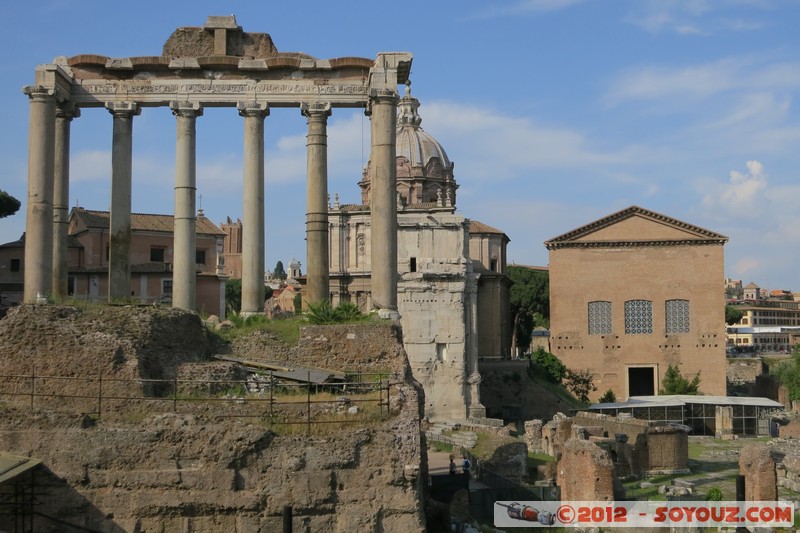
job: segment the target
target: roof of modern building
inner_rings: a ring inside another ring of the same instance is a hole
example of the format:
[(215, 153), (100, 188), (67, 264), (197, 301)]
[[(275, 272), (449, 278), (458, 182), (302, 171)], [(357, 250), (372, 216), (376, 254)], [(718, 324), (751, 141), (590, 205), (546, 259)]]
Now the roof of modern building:
[(611, 409), (620, 409), (640, 407), (659, 407), (682, 406), (689, 404), (728, 405), (741, 405), (765, 407), (784, 408), (783, 404), (767, 398), (756, 397), (719, 396), (701, 395), (661, 395), (657, 396), (632, 396), (626, 402), (604, 403), (592, 404), (588, 409), (592, 410)]

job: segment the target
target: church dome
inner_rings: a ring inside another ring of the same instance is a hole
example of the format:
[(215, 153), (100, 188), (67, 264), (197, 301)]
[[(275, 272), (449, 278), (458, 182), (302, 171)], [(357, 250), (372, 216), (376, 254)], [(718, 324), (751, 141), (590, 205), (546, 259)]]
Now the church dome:
[[(436, 139), (421, 128), (422, 120), (418, 112), (420, 102), (410, 94), (410, 86), (406, 86), (406, 95), (398, 103), (396, 146), (397, 190), (404, 206), (434, 207), (455, 207), (455, 192), (458, 187), (453, 176), (454, 165), (449, 159), (443, 147)], [(363, 179), (359, 184), (362, 189), (362, 203), (369, 204), (370, 177), (368, 164), (364, 172)]]
[(396, 153), (397, 158), (405, 158), (410, 166), (426, 167), (433, 159), (437, 159), (443, 168), (449, 168), (451, 164), (444, 149), (438, 141), (422, 129), (420, 125), (422, 120), (418, 113), (419, 103), (417, 99), (410, 96), (410, 92), (407, 88), (407, 93), (400, 101), (398, 107)]

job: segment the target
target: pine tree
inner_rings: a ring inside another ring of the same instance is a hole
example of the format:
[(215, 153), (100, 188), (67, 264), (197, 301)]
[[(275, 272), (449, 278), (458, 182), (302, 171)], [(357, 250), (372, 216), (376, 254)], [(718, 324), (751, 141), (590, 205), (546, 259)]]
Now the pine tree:
[(662, 381), (662, 387), (658, 394), (667, 395), (676, 395), (680, 394), (693, 395), (697, 395), (700, 382), (700, 372), (697, 373), (691, 381), (685, 378), (680, 372), (678, 365), (669, 364)]

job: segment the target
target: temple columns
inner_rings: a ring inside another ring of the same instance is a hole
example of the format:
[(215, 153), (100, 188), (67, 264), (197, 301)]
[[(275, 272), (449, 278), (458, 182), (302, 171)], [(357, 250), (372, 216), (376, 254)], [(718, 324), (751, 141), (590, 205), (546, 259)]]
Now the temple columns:
[(328, 208), (327, 175), (327, 119), (331, 112), (331, 107), (329, 103), (304, 104), (300, 105), (302, 114), (307, 117), (308, 128), (307, 139), (307, 215), (306, 230), (307, 252), (307, 285), (308, 295), (305, 302), (317, 304), (330, 299), (329, 276)]
[(129, 251), (131, 236), (132, 151), (132, 139), (133, 117), (142, 111), (138, 104), (130, 102), (106, 103), (106, 107), (113, 116), (112, 165), (112, 175), (109, 244), (109, 278), (108, 297), (109, 301), (130, 297), (130, 277), (131, 271)]
[(174, 196), (173, 277), (173, 292), (172, 301), (173, 307), (192, 311), (196, 311), (196, 118), (202, 115), (202, 108), (197, 104), (173, 101), (169, 104), (176, 119), (176, 162)]
[(38, 86), (27, 86), (23, 90), (30, 100), (28, 174), (28, 190), (26, 224), (24, 277), (25, 281), (23, 299), (24, 303), (37, 303), (37, 299), (46, 298), (51, 292), (52, 285), (53, 251), (53, 183), (56, 103), (53, 90)]
[(370, 98), (367, 112), (371, 118), (371, 197), (370, 201), (371, 217), (371, 267), (372, 299), (373, 307), (378, 309), (380, 314), (388, 318), (397, 318), (397, 240), (396, 132), (396, 110), (398, 98), (394, 90), (375, 90)]
[(240, 102), (237, 106), (240, 114), (244, 119), (244, 166), (243, 193), (242, 262), (242, 291), (241, 314), (250, 315), (263, 312), (265, 299), (264, 280), (265, 265), (264, 248), (265, 235), (264, 216), (264, 119), (270, 113), (267, 103), (249, 102)]
[(54, 216), (53, 254), (52, 292), (55, 299), (63, 302), (68, 297), (68, 273), (67, 262), (68, 246), (67, 242), (69, 217), (69, 176), (70, 142), (70, 124), (73, 118), (80, 116), (80, 110), (71, 103), (64, 103), (56, 107), (55, 132), (54, 180), (53, 208)]

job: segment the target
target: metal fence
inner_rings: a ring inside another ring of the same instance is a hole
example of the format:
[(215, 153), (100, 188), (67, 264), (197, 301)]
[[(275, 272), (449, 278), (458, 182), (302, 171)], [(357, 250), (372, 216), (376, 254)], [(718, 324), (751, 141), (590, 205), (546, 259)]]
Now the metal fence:
[(270, 426), (286, 426), (289, 433), (293, 426), (304, 426), (307, 434), (326, 425), (333, 428), (345, 424), (362, 424), (387, 419), (390, 415), (392, 393), (400, 383), (398, 374), (376, 373), (349, 374), (344, 381), (313, 383), (309, 371), (304, 382), (287, 382), (278, 380), (271, 371), (258, 374), (256, 379), (179, 379), (175, 377), (164, 379), (152, 379), (114, 376), (101, 374), (90, 376), (72, 376), (39, 374), (34, 366), (29, 374), (0, 374), (0, 398), (19, 407), (27, 407), (31, 410), (46, 409), (87, 415), (98, 418), (111, 417), (133, 420), (155, 413), (201, 414), (219, 417), (235, 417), (259, 419)]

